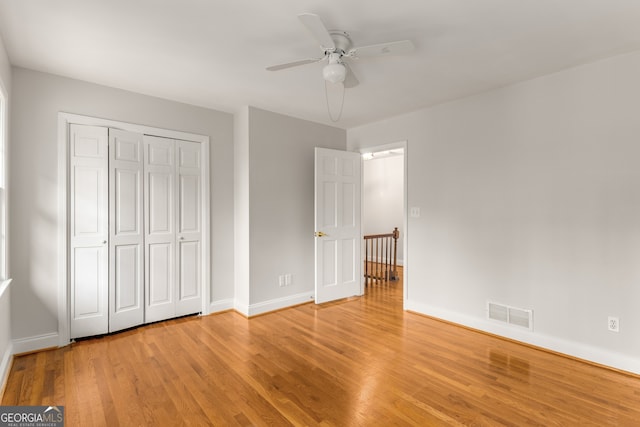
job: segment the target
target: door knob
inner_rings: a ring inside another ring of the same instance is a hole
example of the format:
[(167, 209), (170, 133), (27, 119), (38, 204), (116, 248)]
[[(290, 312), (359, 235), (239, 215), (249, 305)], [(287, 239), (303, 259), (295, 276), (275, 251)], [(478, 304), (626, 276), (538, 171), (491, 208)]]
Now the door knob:
[(327, 235), (323, 232), (319, 231), (317, 232), (315, 232), (314, 235), (316, 237), (322, 237)]

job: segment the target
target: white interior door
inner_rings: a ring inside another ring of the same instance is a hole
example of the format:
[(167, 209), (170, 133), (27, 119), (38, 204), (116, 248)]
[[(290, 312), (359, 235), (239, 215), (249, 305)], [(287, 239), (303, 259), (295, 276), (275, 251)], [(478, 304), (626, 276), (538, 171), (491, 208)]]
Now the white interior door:
[(361, 156), (357, 153), (320, 148), (315, 148), (315, 300), (317, 304), (361, 294), (361, 217)]
[(179, 316), (202, 311), (201, 278), (201, 241), (202, 231), (201, 208), (201, 149), (198, 143), (177, 140), (176, 144), (177, 178), (176, 186), (177, 192), (177, 213), (176, 274), (176, 315)]
[(143, 150), (141, 134), (109, 129), (109, 198), (110, 231), (109, 248), (109, 333), (145, 323), (144, 322), (144, 248), (143, 211)]
[(70, 338), (108, 333), (108, 166), (108, 128), (79, 125), (70, 125), (69, 151), (70, 155), (70, 196), (69, 200), (70, 220)]
[(145, 209), (145, 319), (146, 323), (175, 317), (175, 271), (174, 267), (176, 234), (175, 229), (175, 149), (173, 140), (164, 138), (144, 135), (144, 163), (145, 185), (144, 199)]

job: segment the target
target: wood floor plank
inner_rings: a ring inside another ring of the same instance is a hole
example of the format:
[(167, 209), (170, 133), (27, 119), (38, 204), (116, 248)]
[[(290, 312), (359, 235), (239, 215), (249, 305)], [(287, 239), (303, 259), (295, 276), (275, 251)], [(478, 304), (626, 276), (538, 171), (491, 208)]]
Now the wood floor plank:
[(555, 425), (640, 426), (640, 379), (422, 316), (402, 311), (402, 283), (368, 285), (366, 296), (321, 305), (307, 304), (248, 320), (233, 311), (204, 317), (190, 317), (149, 325), (109, 336), (79, 341), (65, 348), (17, 357), (11, 367), (2, 405), (64, 405), (68, 426), (209, 425), (236, 426), (348, 426)]

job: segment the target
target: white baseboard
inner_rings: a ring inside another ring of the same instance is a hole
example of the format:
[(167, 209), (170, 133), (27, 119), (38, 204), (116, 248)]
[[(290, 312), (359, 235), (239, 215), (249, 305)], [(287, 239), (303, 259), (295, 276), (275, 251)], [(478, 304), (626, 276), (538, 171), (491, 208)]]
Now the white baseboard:
[(249, 317), (249, 306), (245, 304), (242, 304), (237, 301), (234, 301), (234, 305), (233, 309), (241, 314), (246, 317)]
[(45, 334), (36, 336), (12, 340), (13, 350), (13, 354), (19, 354), (31, 352), (59, 346), (59, 337), (57, 332)]
[(289, 296), (249, 305), (248, 307), (239, 307), (245, 309), (245, 311), (241, 311), (236, 305), (236, 310), (249, 317), (294, 306), (312, 301), (313, 301), (315, 295), (313, 291), (311, 291)]
[(421, 303), (408, 300), (404, 301), (404, 309), (444, 320), (535, 346), (602, 365), (640, 375), (640, 359), (627, 356), (584, 344), (565, 340), (555, 337), (526, 330), (514, 329), (497, 324), (485, 319), (481, 319)]
[(13, 358), (13, 347), (10, 342), (0, 362), (0, 402), (2, 399), (8, 378), (8, 375), (12, 364)]
[(229, 310), (234, 309), (234, 300), (232, 299), (223, 299), (225, 300), (221, 300), (215, 301), (210, 303), (209, 310), (209, 314), (211, 314), (225, 311)]

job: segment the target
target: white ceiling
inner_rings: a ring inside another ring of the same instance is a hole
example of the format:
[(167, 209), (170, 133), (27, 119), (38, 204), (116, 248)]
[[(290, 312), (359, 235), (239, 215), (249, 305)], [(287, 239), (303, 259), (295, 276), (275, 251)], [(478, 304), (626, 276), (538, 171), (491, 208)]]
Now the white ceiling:
[(640, 49), (640, 0), (371, 0), (0, 0), (0, 32), (10, 59), (14, 65), (234, 113), (240, 106), (250, 105), (322, 123), (332, 124), (327, 115), (321, 62), (271, 73), (264, 67), (323, 54), (317, 44), (296, 17), (301, 12), (319, 13), (328, 28), (348, 31), (356, 46), (406, 39), (413, 40), (417, 51), (405, 56), (361, 59), (351, 65), (361, 85), (347, 90), (342, 120), (333, 125), (348, 128), (520, 81), (609, 56)]

